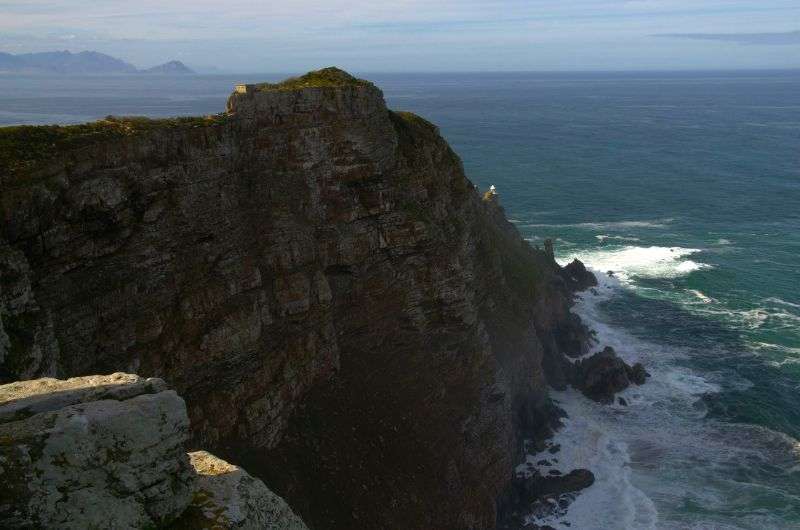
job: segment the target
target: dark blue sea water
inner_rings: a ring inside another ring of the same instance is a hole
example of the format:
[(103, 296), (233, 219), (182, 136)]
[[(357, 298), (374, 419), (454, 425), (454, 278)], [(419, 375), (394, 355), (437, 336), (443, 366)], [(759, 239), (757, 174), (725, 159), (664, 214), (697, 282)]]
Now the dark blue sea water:
[[(599, 346), (610, 344), (629, 360), (643, 360), (653, 376), (647, 384), (623, 393), (630, 406), (599, 406), (570, 391), (554, 395), (571, 416), (559, 436), (562, 469), (580, 466), (593, 468), (598, 481), (575, 501), (567, 515), (544, 515), (539, 519), (561, 529), (625, 528), (766, 529), (800, 528), (800, 180), (800, 72), (523, 74), (367, 75), (381, 85), (392, 108), (415, 111), (436, 123), (462, 157), (469, 176), (482, 188), (495, 184), (509, 216), (532, 245), (554, 237), (559, 260), (578, 257), (600, 273), (601, 288), (582, 297), (576, 309), (597, 332)], [(220, 112), (234, 82), (273, 80), (282, 76), (250, 74), (239, 76), (68, 78), (0, 77), (0, 124), (86, 121), (110, 114), (178, 115)]]

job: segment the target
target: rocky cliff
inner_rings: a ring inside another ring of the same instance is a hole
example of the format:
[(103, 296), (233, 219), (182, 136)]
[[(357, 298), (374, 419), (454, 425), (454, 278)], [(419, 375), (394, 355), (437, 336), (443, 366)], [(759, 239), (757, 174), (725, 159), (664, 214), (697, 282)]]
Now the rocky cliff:
[(164, 379), (185, 398), (191, 420), (191, 442), (241, 464), (285, 497), (312, 528), (493, 528), (498, 499), (509, 483), (525, 437), (541, 440), (553, 422), (544, 375), (563, 385), (561, 353), (584, 353), (587, 332), (570, 312), (570, 279), (547, 252), (531, 248), (506, 220), (495, 196), (481, 197), (465, 176), (461, 162), (433, 125), (413, 114), (388, 110), (378, 87), (331, 68), (279, 84), (238, 87), (221, 116), (172, 120), (114, 119), (73, 127), (0, 128), (0, 364), (4, 380), (126, 371)]

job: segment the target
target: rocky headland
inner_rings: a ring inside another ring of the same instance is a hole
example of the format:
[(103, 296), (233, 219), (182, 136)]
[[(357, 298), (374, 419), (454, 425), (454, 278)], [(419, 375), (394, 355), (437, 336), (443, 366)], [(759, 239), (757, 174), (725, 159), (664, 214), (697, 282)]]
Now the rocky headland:
[[(540, 449), (558, 425), (559, 410), (546, 395), (548, 386), (574, 385), (592, 398), (606, 401), (643, 372), (606, 353), (575, 362), (589, 352), (591, 334), (570, 310), (573, 294), (596, 281), (578, 261), (561, 269), (550, 246), (533, 249), (506, 219), (496, 195), (481, 196), (434, 125), (411, 113), (387, 110), (381, 91), (372, 84), (331, 68), (278, 84), (237, 85), (224, 113), (200, 118), (111, 118), (86, 125), (0, 128), (0, 383), (16, 388), (1, 407), (3, 466), (13, 457), (19, 478), (37, 475), (40, 463), (71, 486), (20, 479), (1, 488), (13, 488), (13, 500), (45, 498), (58, 520), (44, 527), (65, 527), (69, 512), (59, 507), (76, 502), (70, 488), (75, 482), (60, 469), (48, 425), (92, 425), (96, 416), (141, 443), (121, 449), (91, 441), (105, 456), (79, 459), (71, 470), (146, 525), (203, 528), (200, 518), (229, 514), (221, 527), (245, 527), (272, 512), (297, 513), (309, 528), (492, 528), (517, 524), (523, 505), (540, 496), (592, 484), (585, 470), (550, 480), (535, 474), (514, 478), (525, 450)], [(131, 371), (121, 389), (65, 390), (51, 379)], [(0, 505), (0, 519), (36, 523), (30, 503)]]

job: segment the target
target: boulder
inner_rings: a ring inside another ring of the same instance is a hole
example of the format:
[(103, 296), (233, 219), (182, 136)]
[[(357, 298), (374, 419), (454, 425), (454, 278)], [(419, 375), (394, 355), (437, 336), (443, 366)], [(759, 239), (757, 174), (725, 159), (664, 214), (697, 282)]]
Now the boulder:
[(306, 525), (291, 509), (283, 499), (268, 489), (261, 480), (256, 479), (240, 468), (220, 459), (205, 451), (197, 451), (189, 454), (193, 466), (197, 474), (197, 487), (191, 504), (182, 517), (171, 527), (175, 530), (202, 528), (217, 528), (251, 530), (307, 530)]
[(48, 379), (18, 382), (0, 386), (0, 509), (0, 527), (77, 529), (96, 528), (134, 529), (160, 527), (176, 519), (189, 504), (194, 486), (194, 475), (184, 448), (188, 435), (189, 423), (184, 402), (159, 379), (144, 379), (134, 375), (113, 374), (108, 376), (79, 377), (63, 381)]
[(572, 291), (582, 291), (598, 285), (597, 279), (594, 274), (587, 270), (583, 263), (576, 258), (570, 263), (562, 268), (562, 276), (569, 287)]
[(538, 476), (534, 477), (533, 487), (537, 497), (539, 498), (551, 495), (558, 495), (580, 491), (589, 487), (594, 483), (594, 476), (592, 472), (587, 469), (575, 469), (564, 475), (560, 475)]
[[(536, 472), (528, 476), (516, 476), (498, 501), (498, 518), (496, 526), (499, 530), (526, 530), (530, 528), (525, 518), (531, 511), (535, 504), (555, 499), (569, 503), (574, 499), (574, 494), (593, 485), (595, 479), (593, 473), (587, 469), (575, 469), (566, 474), (554, 474), (542, 475)], [(573, 494), (568, 498), (562, 498), (566, 494)]]
[(588, 397), (596, 401), (608, 404), (613, 403), (615, 394), (629, 387), (632, 382), (640, 385), (645, 382), (647, 375), (646, 371), (640, 362), (632, 367), (619, 358), (613, 348), (607, 347), (601, 351), (584, 360), (576, 362), (573, 369), (573, 385)]

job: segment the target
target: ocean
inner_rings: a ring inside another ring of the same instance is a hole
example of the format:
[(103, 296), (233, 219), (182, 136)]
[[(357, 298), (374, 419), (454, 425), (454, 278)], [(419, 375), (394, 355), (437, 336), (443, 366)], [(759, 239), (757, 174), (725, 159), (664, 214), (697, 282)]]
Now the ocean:
[[(553, 237), (558, 261), (565, 263), (577, 256), (597, 273), (601, 286), (581, 296), (575, 309), (597, 333), (597, 349), (610, 344), (629, 362), (642, 361), (652, 375), (647, 384), (621, 393), (629, 405), (599, 406), (571, 390), (552, 394), (569, 416), (556, 438), (560, 470), (586, 466), (596, 474), (596, 483), (576, 498), (566, 514), (543, 507), (530, 519), (563, 529), (800, 529), (800, 196), (800, 71), (767, 72), (419, 74), (363, 74), (383, 88), (390, 108), (414, 111), (437, 124), (462, 158), (469, 177), (482, 189), (495, 184), (508, 216), (532, 245)], [(219, 113), (234, 83), (281, 79), (276, 74), (170, 77), (141, 76), (79, 77), (0, 76), (0, 125), (82, 122), (110, 114), (162, 116)]]

